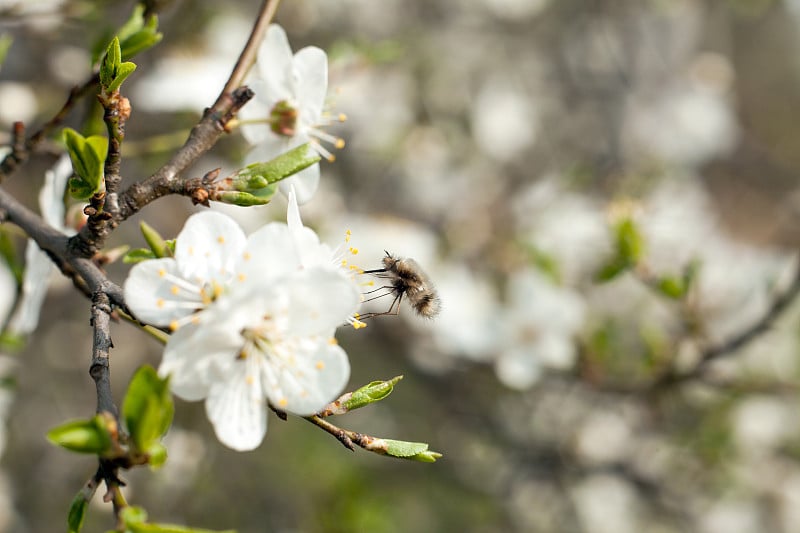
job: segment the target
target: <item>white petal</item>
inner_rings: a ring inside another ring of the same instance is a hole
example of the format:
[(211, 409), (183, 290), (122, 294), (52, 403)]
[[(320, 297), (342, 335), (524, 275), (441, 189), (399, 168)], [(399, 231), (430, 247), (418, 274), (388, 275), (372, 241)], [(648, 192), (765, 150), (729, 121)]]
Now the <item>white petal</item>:
[(297, 195), (297, 202), (301, 205), (308, 202), (312, 198), (318, 187), (320, 178), (320, 167), (319, 163), (315, 163), (296, 174), (279, 182), (279, 189), (284, 195), (288, 195), (292, 187), (294, 187)]
[(290, 297), (288, 313), (289, 317), (288, 334), (300, 337), (323, 334), (344, 323), (356, 310), (360, 302), (361, 295), (355, 283), (337, 271), (315, 267), (300, 272), (286, 282)]
[(299, 256), (288, 228), (285, 224), (277, 223), (271, 223), (264, 226), (249, 236), (242, 256), (237, 266), (237, 276), (246, 283), (268, 280), (283, 276), (297, 271), (300, 266)]
[(64, 154), (56, 163), (52, 168), (45, 173), (45, 180), (39, 195), (39, 205), (41, 210), (42, 216), (47, 223), (61, 231), (65, 230), (65, 217), (64, 194), (68, 179), (72, 174), (73, 170), (69, 156)]
[(205, 404), (207, 416), (212, 423), (218, 439), (227, 446), (235, 450), (242, 451), (255, 449), (263, 440), (267, 427), (267, 417), (265, 397), (257, 373), (257, 362), (251, 358), (237, 361), (231, 368), (225, 380), (216, 383), (212, 386)]
[(52, 262), (45, 252), (43, 252), (33, 240), (29, 240), (26, 249), (26, 265), (22, 284), (20, 301), (7, 328), (12, 332), (22, 335), (26, 335), (34, 331), (38, 323), (41, 309), (49, 287), (49, 279), (53, 266)]
[(137, 318), (145, 323), (161, 326), (169, 326), (173, 321), (191, 315), (203, 306), (200, 292), (201, 288), (184, 281), (178, 267), (176, 260), (171, 258), (162, 258), (140, 262), (132, 268), (124, 285), (126, 303)]
[(295, 81), (295, 94), (301, 110), (301, 121), (307, 125), (315, 125), (319, 124), (327, 92), (328, 78), (328, 72), (327, 57), (324, 51), (316, 47), (306, 47), (297, 52), (294, 57), (293, 62)]
[(261, 79), (265, 82), (267, 93), (262, 97), (268, 101), (275, 102), (286, 99), (291, 100), (293, 96), (291, 84), (292, 60), (292, 52), (285, 32), (278, 24), (271, 24), (258, 51), (258, 58), (257, 62)]
[(261, 142), (255, 146), (246, 156), (244, 162), (247, 164), (258, 162), (267, 162), (297, 146), (309, 140), (307, 135), (297, 135), (290, 137), (276, 134), (270, 130), (268, 126), (262, 125), (266, 133)]
[[(268, 137), (272, 137), (277, 136), (271, 130), (269, 124), (263, 121), (268, 121), (272, 107), (278, 102), (268, 98), (269, 95), (266, 83), (261, 80), (253, 80), (249, 83), (249, 87), (254, 91), (255, 97), (244, 106), (238, 113), (238, 118), (243, 122), (240, 127), (242, 134), (250, 145), (257, 145), (267, 141)], [(254, 121), (247, 125), (246, 121)]]
[(185, 325), (172, 334), (165, 349), (162, 362), (159, 368), (159, 373), (162, 377), (171, 376), (170, 385), (174, 394), (188, 401), (195, 401), (206, 397), (212, 383), (218, 380), (220, 375), (224, 375), (231, 362), (235, 361), (240, 347), (240, 337), (237, 329), (214, 323), (199, 325)]
[(321, 340), (307, 353), (296, 354), (291, 363), (272, 373), (266, 367), (262, 377), (271, 404), (280, 409), (302, 416), (307, 416), (318, 412), (328, 403), (336, 399), (346, 386), (350, 372), (350, 366), (346, 353), (337, 345), (328, 340)]
[(213, 281), (224, 284), (232, 278), (236, 261), (244, 249), (246, 238), (243, 231), (233, 219), (217, 211), (204, 211), (190, 216), (176, 240), (175, 257), (179, 269), (185, 279), (199, 285)]
[(495, 371), (499, 380), (508, 387), (519, 390), (524, 390), (529, 388), (535, 384), (541, 377), (542, 373), (541, 365), (537, 356), (522, 349), (511, 350), (501, 355), (495, 363)]

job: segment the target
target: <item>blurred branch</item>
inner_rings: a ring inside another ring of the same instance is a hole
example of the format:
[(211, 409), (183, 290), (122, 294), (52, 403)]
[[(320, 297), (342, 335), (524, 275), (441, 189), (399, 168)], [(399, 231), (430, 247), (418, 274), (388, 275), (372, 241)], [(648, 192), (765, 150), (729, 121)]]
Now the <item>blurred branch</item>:
[(710, 363), (719, 359), (733, 355), (740, 349), (760, 335), (768, 331), (771, 326), (796, 299), (800, 293), (800, 266), (797, 266), (793, 282), (783, 293), (778, 295), (762, 317), (747, 328), (720, 344), (706, 348), (702, 353), (697, 363), (691, 370), (681, 373), (677, 372), (672, 368), (667, 372), (656, 379), (652, 385), (653, 389), (660, 389), (700, 377)]
[(0, 165), (0, 183), (11, 174), (22, 164), (27, 161), (30, 155), (45, 138), (57, 127), (61, 125), (66, 117), (80, 99), (96, 87), (99, 82), (99, 75), (96, 73), (91, 76), (81, 85), (73, 87), (61, 109), (47, 122), (24, 142), (20, 142), (20, 136), (25, 133), (23, 123), (15, 123), (14, 130), (12, 134), (12, 152), (5, 157)]

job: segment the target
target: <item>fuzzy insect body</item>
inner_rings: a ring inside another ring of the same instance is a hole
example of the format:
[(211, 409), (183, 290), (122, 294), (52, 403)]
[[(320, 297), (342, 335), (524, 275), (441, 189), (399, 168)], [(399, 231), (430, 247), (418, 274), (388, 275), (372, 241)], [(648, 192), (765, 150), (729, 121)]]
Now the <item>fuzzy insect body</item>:
[(401, 301), (404, 296), (416, 314), (425, 318), (432, 318), (438, 314), (441, 308), (441, 302), (434, 286), (426, 274), (415, 260), (408, 258), (399, 258), (387, 252), (382, 260), (383, 268), (364, 271), (389, 281), (389, 285), (381, 287), (375, 290), (387, 289), (389, 293), (395, 296), (387, 312), (366, 314), (363, 318), (369, 318), (381, 315), (398, 314)]

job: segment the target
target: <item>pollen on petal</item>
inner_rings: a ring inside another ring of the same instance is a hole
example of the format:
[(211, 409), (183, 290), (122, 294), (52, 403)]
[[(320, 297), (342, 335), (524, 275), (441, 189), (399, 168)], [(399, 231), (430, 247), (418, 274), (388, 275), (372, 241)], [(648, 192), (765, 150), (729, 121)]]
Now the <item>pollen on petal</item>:
[(169, 329), (172, 331), (177, 331), (180, 326), (179, 322), (176, 320), (172, 320), (169, 325)]
[(245, 379), (246, 383), (249, 385), (253, 385), (255, 382), (255, 380), (253, 376), (251, 375), (247, 375)]
[(356, 255), (360, 252), (359, 251), (358, 248), (352, 247), (350, 247), (349, 250), (351, 254)]
[(323, 361), (319, 360), (315, 363), (315, 368), (320, 371), (324, 369), (325, 365)]
[(217, 238), (217, 242), (220, 244), (224, 244), (225, 243), (225, 239), (224, 236), (220, 236)]
[(282, 397), (278, 402), (279, 407), (286, 407), (288, 404), (289, 403), (287, 398), (286, 397)]
[(251, 260), (252, 257), (250, 253), (248, 252), (244, 252), (243, 254), (243, 258), (246, 262), (247, 261)]
[(330, 337), (332, 338), (328, 339), (328, 344), (331, 345), (338, 345), (338, 340), (334, 337)]
[(165, 302), (163, 298), (158, 298), (156, 301), (156, 306), (159, 308), (163, 308), (165, 304)]
[(179, 288), (177, 285), (173, 285), (170, 289), (170, 291), (173, 295), (177, 295), (179, 292)]
[(237, 280), (241, 282), (245, 281), (247, 276), (243, 273), (241, 273), (237, 275)]
[(167, 273), (165, 269), (161, 268), (163, 269), (159, 269), (158, 274), (159, 277), (165, 277)]
[(190, 246), (187, 249), (187, 251), (188, 255), (193, 256), (195, 252), (194, 251), (194, 247)]

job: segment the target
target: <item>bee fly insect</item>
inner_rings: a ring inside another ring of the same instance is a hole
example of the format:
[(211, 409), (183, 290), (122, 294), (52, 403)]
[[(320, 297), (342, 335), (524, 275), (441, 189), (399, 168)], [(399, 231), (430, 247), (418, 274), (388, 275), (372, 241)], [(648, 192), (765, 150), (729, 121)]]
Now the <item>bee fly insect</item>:
[(395, 315), (399, 313), (400, 304), (404, 296), (417, 315), (426, 318), (432, 318), (440, 312), (441, 302), (433, 284), (417, 262), (409, 258), (399, 258), (386, 251), (386, 255), (382, 260), (383, 268), (363, 271), (367, 274), (373, 274), (377, 277), (388, 280), (389, 284), (370, 291), (366, 294), (384, 290), (388, 291), (365, 301), (368, 301), (391, 294), (394, 298), (388, 310), (384, 312), (375, 312), (362, 315), (362, 319), (385, 315)]

